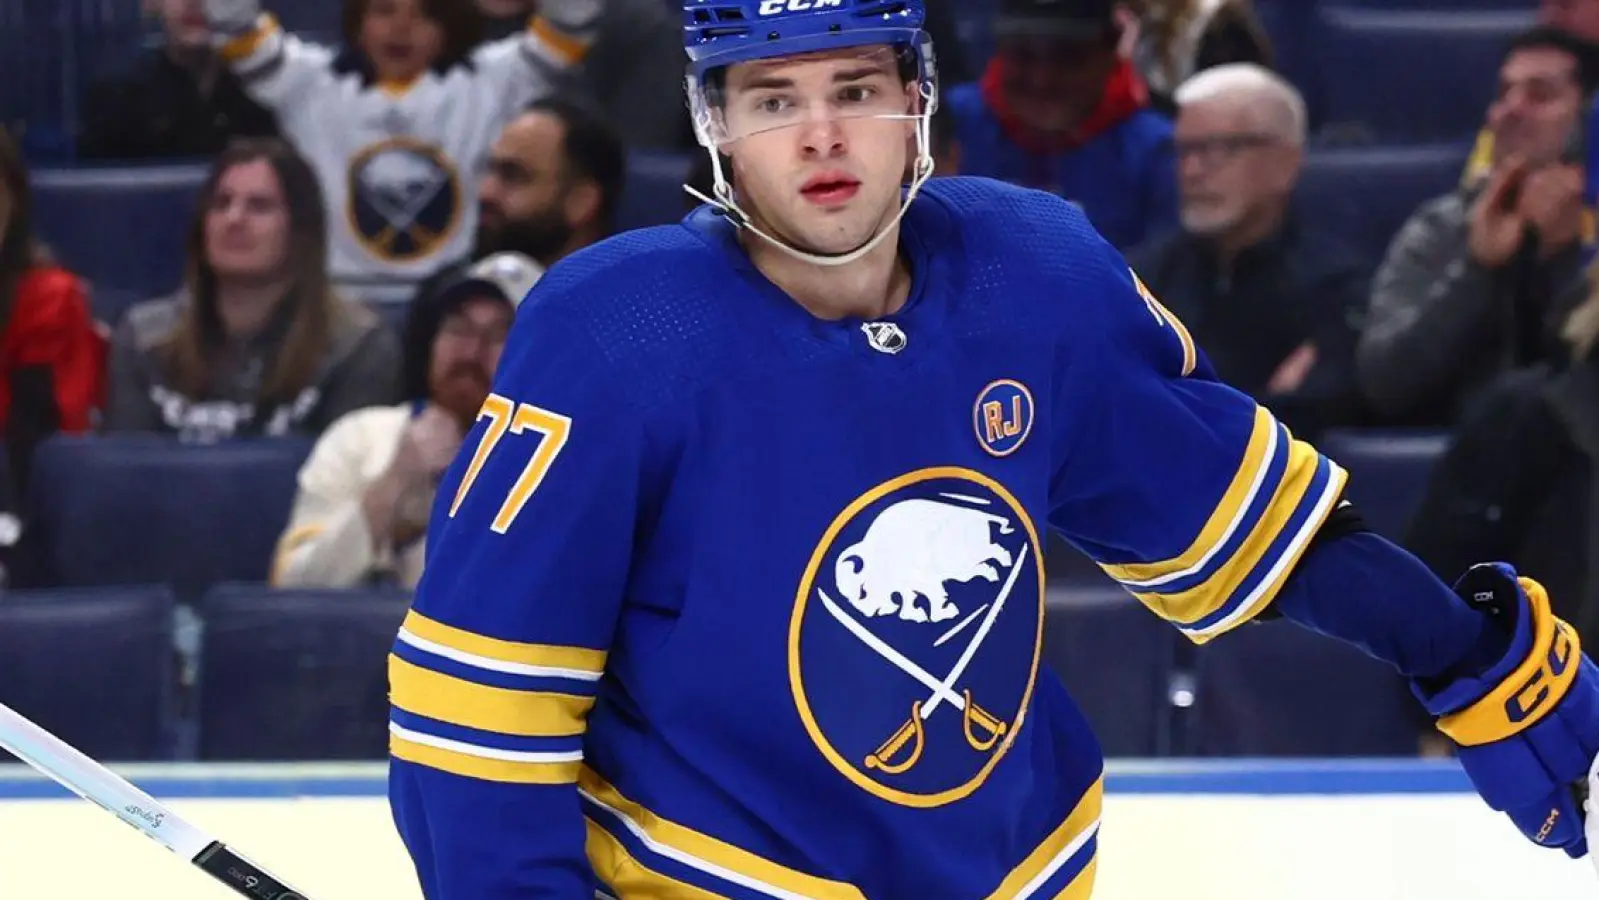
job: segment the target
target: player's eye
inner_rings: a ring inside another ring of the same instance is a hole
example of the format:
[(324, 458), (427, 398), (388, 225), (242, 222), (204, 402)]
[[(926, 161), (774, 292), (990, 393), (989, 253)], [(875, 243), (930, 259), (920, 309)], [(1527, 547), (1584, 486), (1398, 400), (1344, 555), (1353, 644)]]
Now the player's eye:
[(769, 96), (756, 101), (756, 110), (763, 113), (772, 114), (780, 113), (787, 109), (789, 105), (786, 98), (779, 96)]
[(866, 85), (852, 85), (842, 88), (839, 95), (842, 101), (846, 103), (863, 103), (868, 101), (876, 95), (876, 89)]

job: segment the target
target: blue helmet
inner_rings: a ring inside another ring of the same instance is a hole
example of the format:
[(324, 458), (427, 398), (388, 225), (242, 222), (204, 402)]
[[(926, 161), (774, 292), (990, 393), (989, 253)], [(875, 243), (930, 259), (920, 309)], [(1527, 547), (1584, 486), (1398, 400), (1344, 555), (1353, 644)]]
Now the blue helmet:
[(699, 81), (711, 69), (775, 56), (883, 44), (921, 48), (925, 13), (923, 0), (683, 0), (684, 40), (692, 77)]

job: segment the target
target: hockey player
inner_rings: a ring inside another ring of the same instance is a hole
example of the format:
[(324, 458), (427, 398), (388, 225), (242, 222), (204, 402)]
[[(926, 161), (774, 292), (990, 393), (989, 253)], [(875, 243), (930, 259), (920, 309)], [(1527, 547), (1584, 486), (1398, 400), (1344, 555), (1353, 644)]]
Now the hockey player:
[(1044, 528), (1061, 532), (1150, 608), (1197, 643), (1273, 615), (1355, 643), (1409, 676), (1485, 798), (1538, 843), (1584, 855), (1582, 810), (1574, 792), (1599, 748), (1599, 680), (1540, 587), (1499, 566), (1476, 567), (1453, 592), (1405, 552), (1368, 531), (1341, 497), (1346, 473), (1215, 377), (1185, 331), (1072, 206), (1059, 198), (983, 180), (927, 179), (936, 82), (919, 0), (684, 0), (690, 106), (715, 166), (715, 198), (678, 226), (627, 233), (557, 263), (522, 305), (491, 396), (440, 492), (425, 574), (391, 656), (391, 805), (430, 900), (574, 898), (1087, 898), (1092, 886), (1102, 790), (1102, 754), (1076, 705), (1041, 663)]

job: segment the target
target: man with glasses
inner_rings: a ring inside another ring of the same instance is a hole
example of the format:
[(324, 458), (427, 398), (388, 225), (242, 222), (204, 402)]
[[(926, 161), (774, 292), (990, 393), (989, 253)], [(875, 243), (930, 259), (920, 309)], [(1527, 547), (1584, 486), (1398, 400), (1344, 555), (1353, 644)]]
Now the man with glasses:
[(483, 259), (437, 293), (412, 305), (404, 333), (406, 403), (357, 410), (334, 422), (319, 440), (299, 474), (299, 490), (290, 520), (277, 549), (272, 578), (280, 586), (343, 588), (376, 581), (414, 589), (422, 573), (426, 525), (439, 477), (458, 451), (486, 397), (518, 305), (543, 274), (543, 267), (523, 254), (504, 252)]
[(1305, 104), (1296, 90), (1278, 75), (1256, 64), (1238, 63), (1210, 68), (1187, 80), (1174, 95), (1179, 111), (1175, 128), (1181, 231), (1135, 252), (1130, 260), (1149, 286), (1188, 327), (1222, 379), (1271, 408), (1295, 432), (1309, 436), (1329, 425), (1348, 424), (1354, 418), (1357, 396), (1353, 374), (1353, 355), (1368, 275), (1354, 251), (1293, 215), (1289, 201), (1301, 170), (1306, 132)]
[(1593, 226), (1584, 205), (1581, 154), (1572, 141), (1599, 77), (1593, 46), (1564, 32), (1540, 25), (1516, 38), (1500, 67), (1498, 92), (1485, 117), (1492, 148), (1488, 175), (1421, 206), (1396, 236), (1374, 282), (1367, 324), (1357, 352), (1357, 372), (1364, 394), (1376, 410), (1399, 425), (1452, 425), (1474, 395), (1499, 375), (1566, 356), (1559, 332), (1569, 311), (1582, 297), (1583, 245)]

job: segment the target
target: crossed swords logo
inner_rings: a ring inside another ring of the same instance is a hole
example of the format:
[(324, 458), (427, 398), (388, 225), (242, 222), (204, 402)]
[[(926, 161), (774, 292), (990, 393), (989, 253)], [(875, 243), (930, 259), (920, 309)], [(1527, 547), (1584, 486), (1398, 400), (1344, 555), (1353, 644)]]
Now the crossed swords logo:
[[(969, 688), (956, 693), (955, 688), (993, 626), (1020, 574), (1029, 546), (1023, 545), (998, 595), (954, 666), (943, 679), (939, 679), (873, 633), (848, 613), (823, 590), (818, 589), (818, 595), (827, 611), (859, 640), (887, 661), (932, 692), (925, 700), (913, 701), (909, 719), (865, 759), (865, 765), (889, 775), (900, 774), (910, 769), (919, 761), (925, 746), (925, 722), (946, 702), (963, 713), (963, 729), (966, 740), (973, 749), (982, 752), (992, 748), (1012, 726), (980, 707), (973, 699)], [(901, 761), (893, 760), (908, 744), (910, 748)]]

